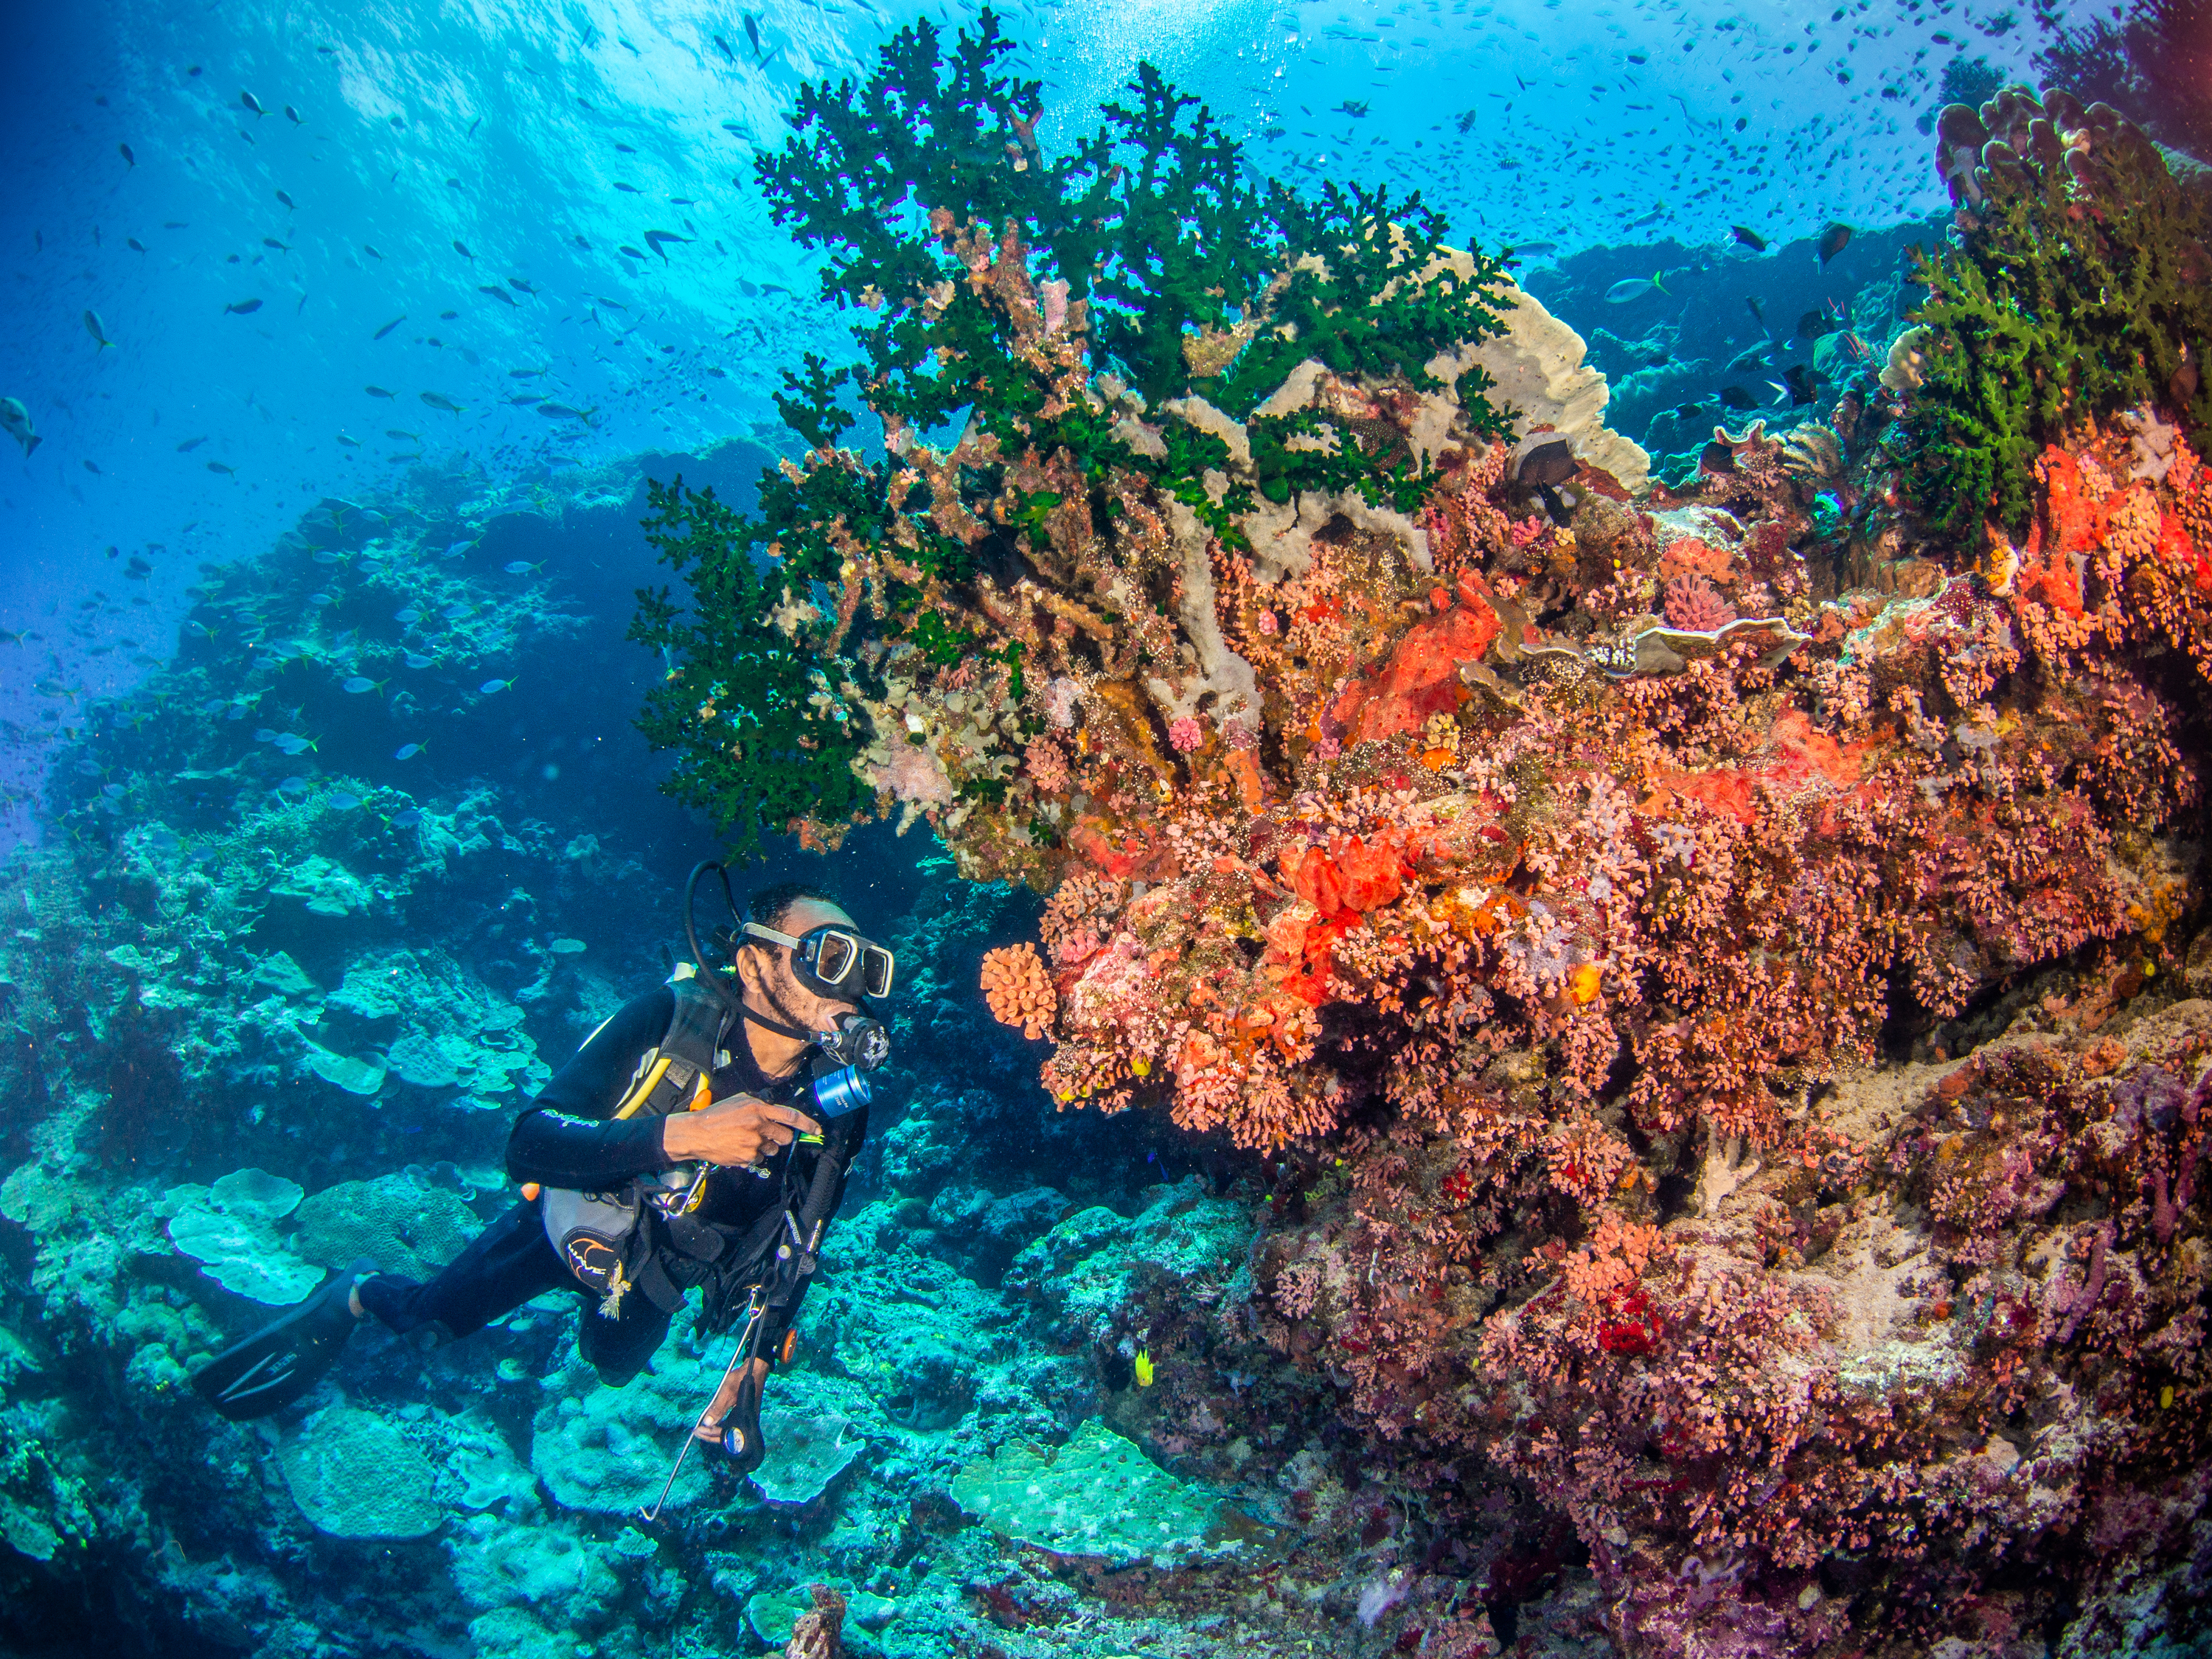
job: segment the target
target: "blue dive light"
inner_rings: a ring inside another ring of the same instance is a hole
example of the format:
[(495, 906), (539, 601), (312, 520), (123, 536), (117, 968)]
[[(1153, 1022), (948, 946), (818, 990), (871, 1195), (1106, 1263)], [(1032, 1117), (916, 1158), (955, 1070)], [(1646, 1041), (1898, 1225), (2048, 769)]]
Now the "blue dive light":
[(859, 1067), (849, 1065), (818, 1073), (812, 1079), (813, 1097), (819, 1114), (827, 1120), (842, 1116), (869, 1103), (873, 1094), (867, 1079)]

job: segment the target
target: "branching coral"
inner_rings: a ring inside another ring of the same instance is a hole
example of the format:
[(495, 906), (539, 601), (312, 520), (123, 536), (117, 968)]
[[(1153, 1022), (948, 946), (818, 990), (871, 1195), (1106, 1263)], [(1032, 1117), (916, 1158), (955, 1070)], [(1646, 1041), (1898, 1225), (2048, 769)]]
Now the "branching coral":
[[(928, 22), (899, 33), (866, 84), (805, 88), (787, 147), (757, 167), (777, 220), (825, 257), (823, 293), (874, 318), (855, 331), (862, 362), (840, 369), (811, 356), (777, 402), (807, 454), (763, 477), (757, 520), (676, 487), (656, 492), (649, 535), (692, 590), (689, 611), (647, 594), (635, 634), (672, 661), (641, 722), (653, 743), (680, 751), (671, 788), (709, 810), (741, 848), (796, 819), (827, 842), (867, 803), (860, 776), (889, 785), (900, 744), (929, 747), (952, 795), (924, 808), (948, 829), (982, 810), (1007, 841), (991, 862), (1020, 871), (1068, 830), (1065, 815), (1024, 811), (1012, 750), (1083, 704), (1165, 778), (1168, 728), (1186, 738), (1201, 712), (1255, 731), (1262, 701), (1250, 665), (1231, 648), (1246, 620), (1218, 613), (1216, 569), (1225, 555), (1302, 567), (1306, 542), (1335, 509), (1362, 523), (1407, 526), (1435, 478), (1433, 455), (1407, 434), (1503, 432), (1480, 362), (1454, 353), (1504, 331), (1509, 288), (1493, 259), (1444, 247), (1442, 221), (1413, 198), (1328, 185), (1316, 201), (1248, 184), (1235, 143), (1147, 64), (1096, 134), (1052, 158), (1036, 142), (1041, 88), (995, 73), (1011, 46), (988, 12), (946, 58)], [(839, 446), (857, 416), (840, 400), (848, 382), (885, 428), (882, 461)], [(957, 422), (949, 449), (927, 435)]]

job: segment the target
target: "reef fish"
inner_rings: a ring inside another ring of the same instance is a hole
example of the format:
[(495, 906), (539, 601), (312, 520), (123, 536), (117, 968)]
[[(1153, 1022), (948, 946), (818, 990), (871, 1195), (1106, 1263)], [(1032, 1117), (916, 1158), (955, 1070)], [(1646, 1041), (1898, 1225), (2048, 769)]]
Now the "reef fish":
[(380, 341), (386, 337), (403, 322), (406, 319), (406, 314), (403, 313), (379, 329), (372, 337), (374, 341)]
[(1850, 242), (1853, 234), (1852, 228), (1839, 222), (1832, 222), (1824, 229), (1817, 245), (1818, 264), (1823, 267), (1840, 253)]
[(1612, 285), (1603, 296), (1606, 303), (1617, 305), (1631, 302), (1653, 292), (1667, 295), (1662, 282), (1663, 271), (1649, 277), (1625, 279)]
[(82, 313), (82, 322), (88, 331), (95, 340), (100, 349), (104, 349), (116, 343), (106, 336), (104, 324), (96, 312), (88, 309)]
[(1731, 226), (1731, 234), (1737, 242), (1757, 252), (1765, 252), (1768, 246), (1767, 240), (1745, 225)]
[(434, 409), (458, 415), (464, 411), (464, 406), (458, 404), (442, 393), (428, 391), (419, 393), (421, 402)]
[(0, 428), (21, 443), (27, 459), (43, 440), (33, 431), (28, 410), (23, 403), (13, 398), (0, 398)]

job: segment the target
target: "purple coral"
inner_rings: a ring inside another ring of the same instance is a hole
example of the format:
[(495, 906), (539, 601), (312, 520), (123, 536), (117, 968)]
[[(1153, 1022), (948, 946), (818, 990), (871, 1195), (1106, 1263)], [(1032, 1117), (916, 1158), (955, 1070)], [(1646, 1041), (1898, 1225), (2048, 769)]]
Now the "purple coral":
[(1737, 614), (1704, 575), (1692, 572), (1677, 577), (1668, 583), (1664, 591), (1664, 611), (1669, 624), (1686, 631), (1713, 632), (1735, 620)]

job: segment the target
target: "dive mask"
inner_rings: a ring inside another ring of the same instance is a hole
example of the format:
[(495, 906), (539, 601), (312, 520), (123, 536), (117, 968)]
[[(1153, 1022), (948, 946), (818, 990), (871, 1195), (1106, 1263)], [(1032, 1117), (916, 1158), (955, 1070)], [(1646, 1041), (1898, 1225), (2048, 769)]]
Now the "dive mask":
[(743, 928), (744, 934), (792, 949), (794, 974), (801, 985), (816, 994), (829, 998), (879, 998), (888, 995), (894, 980), (895, 957), (890, 950), (866, 939), (848, 927), (829, 923), (795, 937), (756, 922), (746, 922)]

